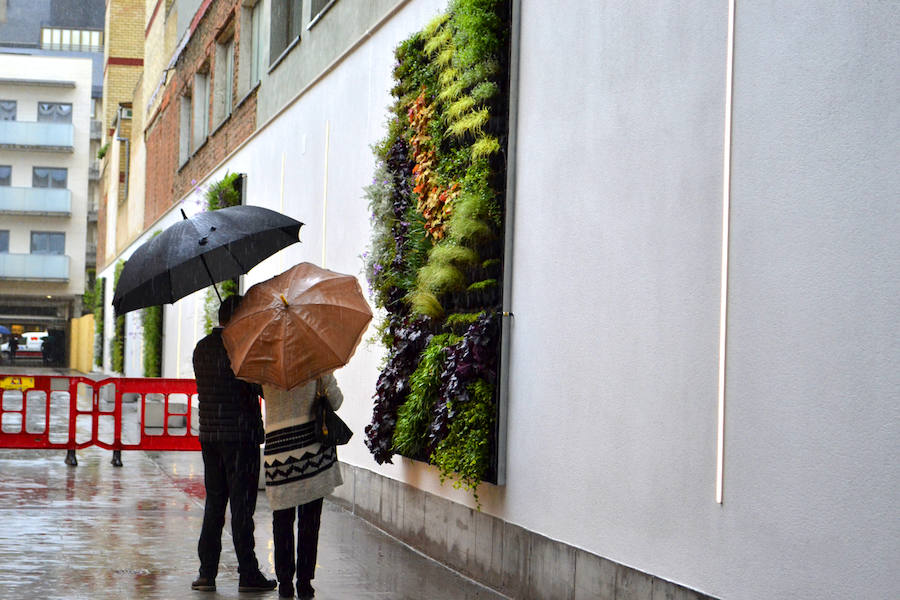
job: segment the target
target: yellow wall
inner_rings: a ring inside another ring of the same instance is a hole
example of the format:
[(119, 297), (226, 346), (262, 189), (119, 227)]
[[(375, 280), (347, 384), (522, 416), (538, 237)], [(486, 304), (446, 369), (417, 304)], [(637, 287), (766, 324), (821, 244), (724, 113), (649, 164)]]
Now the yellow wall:
[(70, 335), (70, 368), (86, 373), (91, 373), (93, 365), (94, 337), (95, 333), (95, 323), (93, 314), (88, 314), (79, 318), (71, 320)]

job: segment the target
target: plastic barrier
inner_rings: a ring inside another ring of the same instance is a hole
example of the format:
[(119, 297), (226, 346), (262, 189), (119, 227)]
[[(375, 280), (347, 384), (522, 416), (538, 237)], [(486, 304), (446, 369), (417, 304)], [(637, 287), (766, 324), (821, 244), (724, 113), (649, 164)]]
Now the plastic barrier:
[(197, 396), (195, 379), (137, 378), (109, 378), (97, 381), (88, 378), (47, 375), (5, 375), (0, 372), (0, 448), (21, 449), (64, 449), (68, 451), (66, 462), (77, 465), (73, 451), (93, 445), (114, 451), (113, 464), (121, 464), (120, 455), (122, 450), (184, 451), (200, 451), (196, 416)]

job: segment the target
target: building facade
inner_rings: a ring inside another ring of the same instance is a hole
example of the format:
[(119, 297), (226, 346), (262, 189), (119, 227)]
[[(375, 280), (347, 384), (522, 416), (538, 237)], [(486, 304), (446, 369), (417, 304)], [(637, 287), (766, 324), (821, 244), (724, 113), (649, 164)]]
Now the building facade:
[[(900, 434), (898, 406), (898, 213), (896, 206), (900, 79), (896, 36), (900, 15), (897, 5), (745, 6), (735, 14), (723, 3), (571, 3), (564, 12), (548, 3), (512, 2), (513, 57), (508, 231), (510, 274), (504, 480), (479, 487), (480, 510), (469, 493), (442, 484), (436, 469), (408, 458), (377, 465), (359, 435), (340, 451), (345, 482), (334, 499), (419, 549), (515, 598), (881, 598), (896, 596), (898, 547), (894, 497), (900, 474), (892, 453)], [(363, 188), (371, 182), (375, 165), (370, 146), (383, 138), (396, 46), (448, 8), (444, 0), (302, 2), (262, 0), (256, 3), (203, 2), (193, 16), (177, 15), (192, 31), (167, 64), (175, 67), (157, 113), (146, 121), (148, 194), (143, 233), (114, 257), (122, 261), (155, 231), (203, 208), (203, 189), (229, 172), (246, 174), (244, 202), (274, 209), (305, 221), (301, 242), (266, 260), (244, 277), (244, 288), (305, 260), (360, 277), (371, 228)], [(192, 347), (203, 335), (204, 291), (164, 308), (163, 376), (190, 377)], [(372, 418), (372, 395), (384, 352), (377, 345), (362, 345), (349, 365), (336, 373), (346, 399), (341, 415), (359, 433)], [(216, 80), (233, 38), (232, 117), (224, 117)], [(256, 104), (253, 127), (234, 117), (243, 98)], [(259, 62), (246, 63), (247, 30), (257, 33)], [(130, 312), (125, 330), (139, 333), (139, 315)], [(107, 299), (112, 298), (112, 266), (106, 266)], [(113, 332), (109, 305), (105, 332)]]

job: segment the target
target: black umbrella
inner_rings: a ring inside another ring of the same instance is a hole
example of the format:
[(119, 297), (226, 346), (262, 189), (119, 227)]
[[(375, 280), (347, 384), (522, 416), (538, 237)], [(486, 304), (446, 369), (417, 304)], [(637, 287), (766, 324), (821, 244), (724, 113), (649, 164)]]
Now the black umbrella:
[(234, 206), (199, 214), (177, 223), (139, 247), (125, 264), (118, 281), (112, 303), (118, 315), (140, 308), (175, 302), (193, 292), (218, 282), (237, 277), (247, 272), (261, 261), (288, 246), (299, 241), (299, 231), (303, 223), (275, 211), (255, 206)]

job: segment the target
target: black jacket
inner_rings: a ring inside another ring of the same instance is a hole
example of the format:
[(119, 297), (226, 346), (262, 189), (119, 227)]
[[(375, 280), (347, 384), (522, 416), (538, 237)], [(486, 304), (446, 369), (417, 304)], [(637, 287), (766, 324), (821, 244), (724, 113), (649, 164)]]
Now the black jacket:
[(197, 386), (199, 402), (199, 437), (201, 442), (220, 441), (244, 441), (260, 444), (265, 437), (258, 397), (262, 395), (261, 386), (237, 379), (234, 375), (222, 338), (222, 328), (216, 327), (212, 333), (198, 342), (193, 354), (193, 365)]

